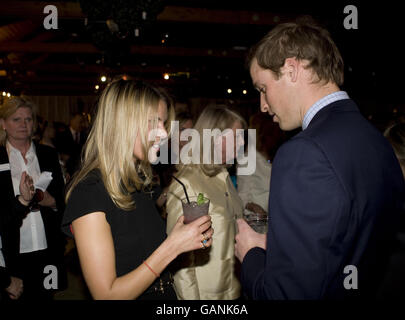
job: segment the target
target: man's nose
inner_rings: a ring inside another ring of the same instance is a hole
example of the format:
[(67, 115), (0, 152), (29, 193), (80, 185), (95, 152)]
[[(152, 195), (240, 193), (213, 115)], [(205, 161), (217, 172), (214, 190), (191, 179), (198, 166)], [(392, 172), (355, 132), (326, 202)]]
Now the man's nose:
[(261, 112), (268, 112), (269, 108), (266, 100), (262, 94), (260, 97), (260, 106)]

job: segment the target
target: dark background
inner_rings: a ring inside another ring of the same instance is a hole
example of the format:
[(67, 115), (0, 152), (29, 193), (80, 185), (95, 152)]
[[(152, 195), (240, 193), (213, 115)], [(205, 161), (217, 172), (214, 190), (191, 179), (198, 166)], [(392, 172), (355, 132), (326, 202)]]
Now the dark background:
[[(99, 80), (102, 75), (107, 75), (109, 81), (115, 77), (125, 75), (149, 81), (166, 88), (178, 102), (187, 105), (198, 103), (202, 105), (210, 101), (225, 102), (235, 106), (243, 115), (248, 116), (258, 107), (258, 96), (253, 89), (248, 72), (243, 66), (248, 48), (257, 42), (278, 22), (291, 21), (303, 15), (309, 15), (329, 30), (343, 56), (345, 63), (345, 82), (342, 88), (357, 101), (363, 114), (381, 128), (391, 121), (401, 118), (404, 113), (404, 102), (402, 97), (404, 72), (403, 49), (403, 16), (400, 5), (392, 1), (375, 2), (363, 1), (246, 1), (176, 0), (112, 1), (92, 0), (47, 2), (20, 0), (2, 0), (0, 14), (0, 92), (5, 91), (15, 95), (23, 94), (37, 96), (97, 96), (105, 84)], [(48, 15), (43, 13), (43, 6), (53, 3), (58, 9), (58, 30), (44, 30), (43, 19)], [(345, 5), (355, 5), (358, 11), (358, 29), (346, 30), (342, 24), (346, 16), (343, 12)], [(111, 17), (118, 24), (122, 34), (112, 35), (104, 22)], [(140, 20), (140, 36), (135, 38), (133, 30), (134, 23)], [(143, 22), (136, 14), (144, 9), (148, 12), (148, 20)], [(162, 79), (165, 72), (170, 74), (170, 80)], [(114, 2), (116, 7), (107, 8)], [(231, 95), (227, 91), (228, 87), (232, 89)], [(100, 86), (99, 90), (94, 89), (96, 84)]]

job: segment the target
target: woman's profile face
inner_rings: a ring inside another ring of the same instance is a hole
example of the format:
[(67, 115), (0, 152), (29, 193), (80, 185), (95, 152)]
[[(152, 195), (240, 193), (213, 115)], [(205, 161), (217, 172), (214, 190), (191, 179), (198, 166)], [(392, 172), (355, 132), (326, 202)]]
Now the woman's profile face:
[(32, 110), (27, 107), (21, 107), (17, 109), (18, 110), (6, 119), (2, 121), (2, 125), (7, 133), (7, 137), (9, 141), (29, 141), (31, 137), (33, 130), (33, 119)]
[[(179, 131), (179, 139), (182, 132), (187, 129), (191, 129), (193, 126), (193, 121), (190, 119), (189, 119), (186, 121), (180, 126)], [(179, 140), (179, 150), (181, 150), (182, 149), (184, 145), (185, 145), (190, 141), (187, 141)]]
[[(152, 130), (154, 129), (152, 124), (154, 119), (148, 119), (149, 123), (148, 131), (148, 135), (153, 142), (152, 146), (149, 151), (149, 161), (152, 162), (157, 159), (157, 154), (160, 148), (161, 139), (162, 140), (166, 138), (168, 134), (165, 128), (165, 123), (168, 117), (167, 112), (167, 104), (162, 99), (159, 103), (158, 112), (157, 117), (158, 115), (158, 122), (156, 130)], [(142, 149), (142, 145), (141, 138), (139, 132), (138, 132), (135, 143), (134, 148), (134, 155), (137, 159), (144, 160), (145, 156)]]

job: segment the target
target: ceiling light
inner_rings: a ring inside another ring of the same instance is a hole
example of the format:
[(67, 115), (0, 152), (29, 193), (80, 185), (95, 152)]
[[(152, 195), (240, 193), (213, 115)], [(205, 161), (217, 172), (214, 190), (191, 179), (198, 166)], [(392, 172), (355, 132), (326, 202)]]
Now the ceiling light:
[(105, 82), (107, 80), (106, 76), (102, 76), (101, 79), (102, 82)]

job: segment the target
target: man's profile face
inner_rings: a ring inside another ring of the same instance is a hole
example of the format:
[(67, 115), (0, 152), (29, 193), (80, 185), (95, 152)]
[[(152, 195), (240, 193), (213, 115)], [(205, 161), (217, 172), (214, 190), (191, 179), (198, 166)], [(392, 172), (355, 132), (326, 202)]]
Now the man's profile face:
[(291, 88), (291, 83), (288, 75), (284, 74), (279, 78), (270, 70), (261, 68), (258, 64), (256, 59), (254, 59), (250, 68), (250, 72), (254, 87), (260, 92), (260, 108), (262, 112), (267, 112), (272, 117), (274, 122), (278, 123), (281, 129), (286, 131), (293, 130), (301, 126), (301, 123), (299, 113), (298, 106), (292, 103), (293, 99), (292, 95), (294, 94)]

